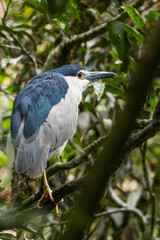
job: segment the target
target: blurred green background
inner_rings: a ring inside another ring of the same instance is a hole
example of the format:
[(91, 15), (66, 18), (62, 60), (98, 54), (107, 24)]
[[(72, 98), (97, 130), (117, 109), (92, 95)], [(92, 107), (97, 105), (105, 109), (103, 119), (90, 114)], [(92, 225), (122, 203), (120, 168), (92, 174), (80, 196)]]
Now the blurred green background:
[[(82, 152), (84, 148), (103, 135), (107, 134), (113, 123), (118, 112), (122, 111), (126, 100), (128, 87), (132, 84), (131, 79), (145, 49), (145, 43), (153, 29), (160, 14), (160, 1), (148, 1), (98, 0), (89, 1), (83, 0), (52, 0), (0, 0), (0, 104), (0, 211), (6, 210), (10, 206), (11, 196), (15, 194), (12, 190), (15, 181), (12, 160), (6, 158), (6, 145), (10, 127), (10, 119), (14, 98), (23, 86), (38, 73), (67, 64), (73, 63), (83, 65), (89, 70), (113, 71), (119, 75), (116, 79), (106, 79), (89, 87), (83, 94), (83, 100), (79, 107), (79, 118), (76, 133), (65, 149), (60, 160), (64, 162), (69, 161)], [(159, 218), (160, 150), (160, 137), (158, 133), (154, 138), (149, 140), (145, 148), (146, 164), (149, 178), (145, 179), (144, 166), (142, 159), (142, 151), (144, 147), (136, 149), (127, 156), (120, 168), (113, 177), (112, 188), (119, 198), (134, 208), (139, 209), (145, 217), (148, 213), (152, 216), (154, 206), (154, 226), (150, 219), (147, 224), (142, 227), (142, 219), (136, 214), (130, 211), (118, 213), (95, 219), (93, 223), (86, 231), (83, 239), (100, 240), (106, 239), (111, 240), (146, 239), (152, 227), (154, 239), (159, 239), (160, 235)], [(67, 224), (66, 220), (71, 211), (71, 206), (75, 204), (77, 193), (67, 197), (64, 204), (60, 208), (60, 214), (51, 213), (28, 224), (23, 228), (0, 233), (0, 239), (60, 239)], [(141, 120), (151, 119), (160, 94), (160, 68), (158, 68), (143, 109), (140, 115)], [(83, 175), (91, 166), (97, 154), (93, 154), (89, 156), (90, 161), (83, 165), (68, 171), (63, 171), (50, 178), (50, 184), (55, 187)], [(109, 192), (99, 205), (96, 212), (117, 208), (118, 204)], [(39, 187), (39, 180), (30, 180), (25, 190), (21, 195), (24, 200)], [(150, 189), (155, 196), (155, 201), (153, 204)], [(51, 160), (48, 165), (54, 164), (55, 160)], [(151, 184), (148, 190), (148, 180)], [(138, 126), (135, 132), (140, 131)]]

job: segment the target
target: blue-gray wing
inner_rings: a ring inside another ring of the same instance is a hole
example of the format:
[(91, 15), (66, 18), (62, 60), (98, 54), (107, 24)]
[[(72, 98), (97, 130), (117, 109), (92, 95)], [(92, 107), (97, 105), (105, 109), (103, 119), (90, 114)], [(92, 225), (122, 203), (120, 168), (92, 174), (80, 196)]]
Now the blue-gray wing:
[[(29, 92), (21, 93), (20, 97), (15, 105), (12, 118), (11, 125), (11, 135), (13, 140), (13, 144), (15, 151), (15, 159), (16, 167), (19, 173), (27, 175), (31, 177), (37, 177), (46, 167), (46, 163), (48, 158), (54, 150), (60, 148), (75, 132), (78, 114), (78, 107), (75, 96), (73, 92), (69, 90), (68, 84), (65, 84), (62, 80), (63, 88), (60, 82), (60, 80), (54, 72), (54, 83), (51, 88), (52, 79), (47, 79), (42, 81), (50, 82), (50, 89), (48, 86), (46, 90), (46, 83), (38, 84), (38, 95), (37, 92), (37, 87), (34, 88), (34, 97), (30, 98), (31, 96)], [(28, 96), (28, 103), (24, 102), (24, 97)], [(31, 85), (32, 87), (35, 83), (33, 81)], [(17, 123), (13, 122), (18, 119)], [(17, 116), (14, 112), (17, 111)], [(57, 80), (58, 84), (55, 83)], [(47, 98), (47, 101), (44, 100)]]
[(37, 131), (48, 115), (52, 107), (61, 101), (62, 97), (64, 99), (68, 91), (68, 84), (63, 76), (59, 74), (52, 72), (46, 72), (37, 76), (28, 84), (20, 91), (15, 100), (14, 103), (11, 119), (11, 135), (12, 139), (15, 139), (19, 130), (23, 118), (25, 118), (24, 125), (23, 133), (26, 139), (30, 137)]

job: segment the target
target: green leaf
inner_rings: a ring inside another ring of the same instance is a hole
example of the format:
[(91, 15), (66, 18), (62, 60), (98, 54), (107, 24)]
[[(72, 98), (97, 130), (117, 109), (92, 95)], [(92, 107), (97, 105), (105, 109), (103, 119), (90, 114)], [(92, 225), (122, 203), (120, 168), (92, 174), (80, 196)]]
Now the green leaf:
[(10, 127), (10, 118), (6, 118), (4, 119), (3, 120), (2, 125), (3, 129), (9, 129)]
[(78, 54), (81, 54), (86, 53), (86, 47), (82, 46), (81, 45), (78, 49)]
[(93, 105), (91, 103), (87, 102), (82, 102), (83, 106), (84, 104), (85, 109), (89, 110), (91, 112), (93, 108)]
[(60, 27), (63, 31), (64, 30), (66, 25), (65, 24), (64, 22), (63, 22), (58, 19), (57, 22), (57, 23)]
[(118, 54), (114, 51), (116, 50), (112, 49), (109, 51), (109, 53), (112, 57), (114, 61), (118, 60)]
[(104, 65), (110, 68), (117, 72), (121, 70), (120, 69), (119, 64), (116, 64), (108, 63)]
[(40, 2), (37, 0), (32, 1), (34, 0), (27, 0), (25, 3), (26, 5), (42, 13), (43, 14), (47, 14), (48, 13), (47, 4), (46, 6), (45, 1), (40, 1)]
[(98, 102), (101, 98), (103, 94), (105, 88), (105, 84), (101, 82), (96, 82), (93, 84), (94, 90), (97, 96), (97, 97)]
[(13, 238), (6, 237), (2, 235), (2, 237), (0, 234), (0, 240), (13, 240)]
[(77, 18), (78, 21), (81, 22), (81, 18), (78, 10), (77, 3), (76, 2), (71, 0), (72, 1), (68, 1), (68, 5), (67, 3), (66, 8), (67, 15), (71, 18)]
[(132, 69), (134, 72), (137, 66), (137, 62), (130, 56), (129, 57), (129, 69)]
[(92, 8), (88, 8), (87, 11), (93, 16), (99, 16), (100, 15), (98, 11), (97, 10)]
[(128, 14), (135, 25), (136, 26), (138, 27), (136, 28), (142, 29), (144, 27), (144, 23), (143, 19), (137, 10), (133, 7), (129, 5), (127, 5), (125, 9)]
[(0, 187), (0, 192), (4, 191), (5, 187)]
[(15, 231), (11, 230), (5, 230), (1, 233), (0, 234), (0, 240), (2, 239), (5, 240), (9, 240), (16, 239), (14, 238), (18, 235), (17, 234)]
[(16, 29), (18, 28), (19, 29), (20, 28), (25, 29), (23, 28), (28, 29), (32, 27), (27, 24), (19, 24), (15, 26), (12, 27)]
[(16, 36), (20, 37), (24, 37), (25, 34), (33, 43), (36, 49), (36, 44), (34, 39), (31, 34), (30, 34), (27, 32), (23, 30), (16, 31), (6, 26), (2, 25), (0, 25), (0, 31), (4, 31), (9, 33), (10, 34), (16, 35)]
[(138, 32), (135, 28), (132, 27), (127, 24), (124, 24), (122, 23), (123, 26), (125, 31), (129, 34), (128, 35), (134, 38), (135, 38), (135, 39), (138, 43), (142, 43), (143, 42), (143, 38), (142, 34)]
[(155, 89), (160, 89), (160, 78), (158, 77), (154, 79), (153, 85)]
[(120, 75), (122, 76), (120, 76), (113, 78), (108, 78), (103, 80), (104, 82), (111, 83), (121, 83), (128, 82), (128, 79), (124, 76)]
[(106, 92), (109, 92), (116, 95), (121, 98), (125, 100), (126, 98), (126, 93), (123, 91), (118, 87), (110, 84), (106, 84), (105, 89)]
[(61, 1), (57, 0), (52, 1), (54, 0), (46, 0), (47, 5), (49, 13), (52, 15), (56, 15), (58, 13), (59, 15), (64, 12), (66, 5), (68, 1), (69, 0), (59, 0)]
[(155, 10), (150, 10), (150, 11), (147, 15), (146, 19), (149, 23), (153, 23), (156, 22), (157, 19), (160, 15), (160, 14), (157, 10), (153, 9)]
[(156, 97), (153, 93), (150, 97), (149, 102), (150, 100), (150, 104), (151, 110), (154, 110), (156, 106), (157, 103), (156, 98)]
[(122, 71), (126, 72), (128, 68), (128, 62), (129, 64), (128, 57), (130, 44), (128, 39), (127, 36), (126, 32), (125, 32), (123, 27), (121, 23), (116, 21), (110, 21), (112, 22), (108, 23), (107, 30), (108, 30), (110, 43), (114, 46), (117, 51), (118, 55), (118, 60), (121, 60), (121, 64), (120, 66)]

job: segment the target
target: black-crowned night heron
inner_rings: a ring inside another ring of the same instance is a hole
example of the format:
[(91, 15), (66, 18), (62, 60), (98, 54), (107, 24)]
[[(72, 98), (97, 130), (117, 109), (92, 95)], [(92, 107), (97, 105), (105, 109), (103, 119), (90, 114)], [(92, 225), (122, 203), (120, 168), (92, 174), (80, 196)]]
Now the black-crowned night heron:
[(49, 187), (46, 176), (45, 170), (47, 162), (47, 159), (54, 155), (60, 155), (66, 145), (68, 140), (72, 137), (76, 129), (78, 114), (78, 106), (82, 99), (82, 94), (90, 82), (98, 81), (100, 79), (113, 77), (117, 74), (110, 72), (88, 72), (85, 68), (74, 64), (66, 65), (50, 71), (45, 72), (36, 76), (23, 88), (21, 90), (15, 99), (11, 119), (11, 137), (14, 149), (15, 163), (16, 168), (19, 174), (26, 175), (34, 179), (42, 173), (43, 175), (44, 193), (38, 203), (39, 205), (48, 194), (51, 201), (55, 201), (52, 196), (52, 191)]

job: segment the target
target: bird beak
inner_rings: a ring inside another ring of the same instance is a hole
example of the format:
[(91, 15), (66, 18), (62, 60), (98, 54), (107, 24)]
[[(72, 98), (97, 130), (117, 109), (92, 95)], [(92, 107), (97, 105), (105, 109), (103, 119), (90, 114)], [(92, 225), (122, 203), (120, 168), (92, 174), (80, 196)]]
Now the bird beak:
[(117, 74), (112, 72), (87, 72), (85, 76), (85, 79), (90, 80), (88, 81), (93, 82), (106, 78), (112, 78), (116, 76), (117, 76)]

